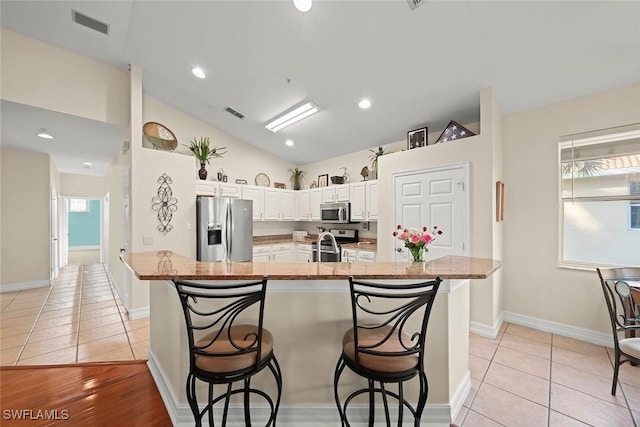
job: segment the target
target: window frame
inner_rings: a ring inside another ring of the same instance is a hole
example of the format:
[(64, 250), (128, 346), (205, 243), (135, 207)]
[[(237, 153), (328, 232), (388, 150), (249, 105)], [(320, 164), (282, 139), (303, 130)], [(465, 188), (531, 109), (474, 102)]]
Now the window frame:
[[(630, 232), (640, 231), (640, 228), (631, 228), (631, 206), (640, 206), (640, 194), (632, 195), (630, 190), (627, 195), (605, 196), (575, 196), (573, 186), (570, 197), (563, 197), (563, 166), (562, 151), (576, 142), (594, 141), (592, 143), (601, 143), (623, 141), (630, 138), (629, 134), (634, 139), (640, 137), (640, 124), (635, 124), (618, 128), (567, 136), (559, 138), (557, 166), (558, 176), (558, 246), (558, 267), (562, 268), (593, 271), (596, 267), (609, 266), (609, 264), (601, 263), (595, 264), (591, 262), (570, 261), (564, 259), (565, 243), (565, 210), (564, 205), (566, 201), (588, 202), (629, 201), (627, 228)], [(630, 187), (632, 182), (638, 182), (634, 180), (629, 182)], [(585, 157), (579, 160), (587, 160)], [(596, 157), (598, 159), (607, 157)]]

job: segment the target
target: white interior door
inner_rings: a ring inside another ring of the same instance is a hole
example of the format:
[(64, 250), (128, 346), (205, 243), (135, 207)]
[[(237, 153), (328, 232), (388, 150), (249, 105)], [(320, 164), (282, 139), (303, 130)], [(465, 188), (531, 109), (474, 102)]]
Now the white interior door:
[[(408, 172), (394, 175), (394, 194), (395, 204), (394, 223), (407, 228), (421, 228), (426, 225), (430, 230), (436, 225), (443, 234), (435, 236), (435, 240), (429, 247), (429, 252), (425, 255), (425, 260), (433, 259), (446, 255), (465, 255), (468, 247), (467, 239), (466, 200), (465, 191), (467, 186), (465, 180), (467, 175), (464, 164), (454, 166)], [(400, 240), (395, 239), (395, 261), (406, 261), (410, 259), (411, 255)], [(396, 250), (403, 249), (402, 253)]]
[[(128, 168), (124, 173), (124, 185), (123, 208), (123, 212), (124, 216), (123, 221), (123, 247), (121, 248), (121, 252), (129, 252), (130, 240), (130, 193), (131, 189), (130, 172)], [(129, 313), (131, 309), (131, 304), (130, 300), (131, 296), (131, 283), (132, 281), (130, 269), (125, 268), (124, 271), (124, 290), (123, 288), (124, 298), (123, 305)]]
[(109, 192), (104, 197), (101, 206), (101, 251), (100, 262), (104, 264), (108, 265), (109, 261)]
[(53, 281), (56, 277), (58, 273), (59, 259), (59, 247), (58, 214), (58, 197), (55, 188), (50, 187), (51, 198), (50, 199), (50, 232), (51, 236), (50, 243), (50, 280)]

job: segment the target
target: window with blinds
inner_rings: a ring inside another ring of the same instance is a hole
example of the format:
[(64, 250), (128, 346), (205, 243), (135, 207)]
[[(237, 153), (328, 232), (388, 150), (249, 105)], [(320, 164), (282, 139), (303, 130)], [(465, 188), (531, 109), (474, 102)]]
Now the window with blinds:
[(561, 200), (560, 208), (562, 235), (560, 265), (589, 266), (620, 265), (625, 266), (640, 266), (640, 191), (640, 124), (560, 138), (560, 178)]

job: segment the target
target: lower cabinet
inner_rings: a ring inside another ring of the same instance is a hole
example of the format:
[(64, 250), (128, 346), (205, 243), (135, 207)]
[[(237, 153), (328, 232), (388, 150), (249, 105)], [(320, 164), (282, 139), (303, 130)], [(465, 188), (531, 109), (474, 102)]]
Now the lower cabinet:
[(253, 262), (294, 262), (296, 258), (294, 250), (295, 249), (294, 244), (290, 243), (285, 244), (265, 245), (253, 246)]
[(309, 244), (296, 244), (296, 262), (312, 262), (313, 260), (311, 245)]
[(355, 249), (342, 249), (342, 257), (341, 262), (375, 262), (376, 252), (374, 251)]

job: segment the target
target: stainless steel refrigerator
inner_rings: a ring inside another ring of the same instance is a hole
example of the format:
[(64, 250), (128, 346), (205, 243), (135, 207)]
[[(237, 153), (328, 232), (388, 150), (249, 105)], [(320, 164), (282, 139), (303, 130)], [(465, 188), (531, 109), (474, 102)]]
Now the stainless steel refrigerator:
[(218, 197), (212, 197), (198, 196), (196, 202), (197, 236), (197, 261), (231, 261), (244, 262), (252, 260), (253, 231), (253, 201), (249, 200)]

